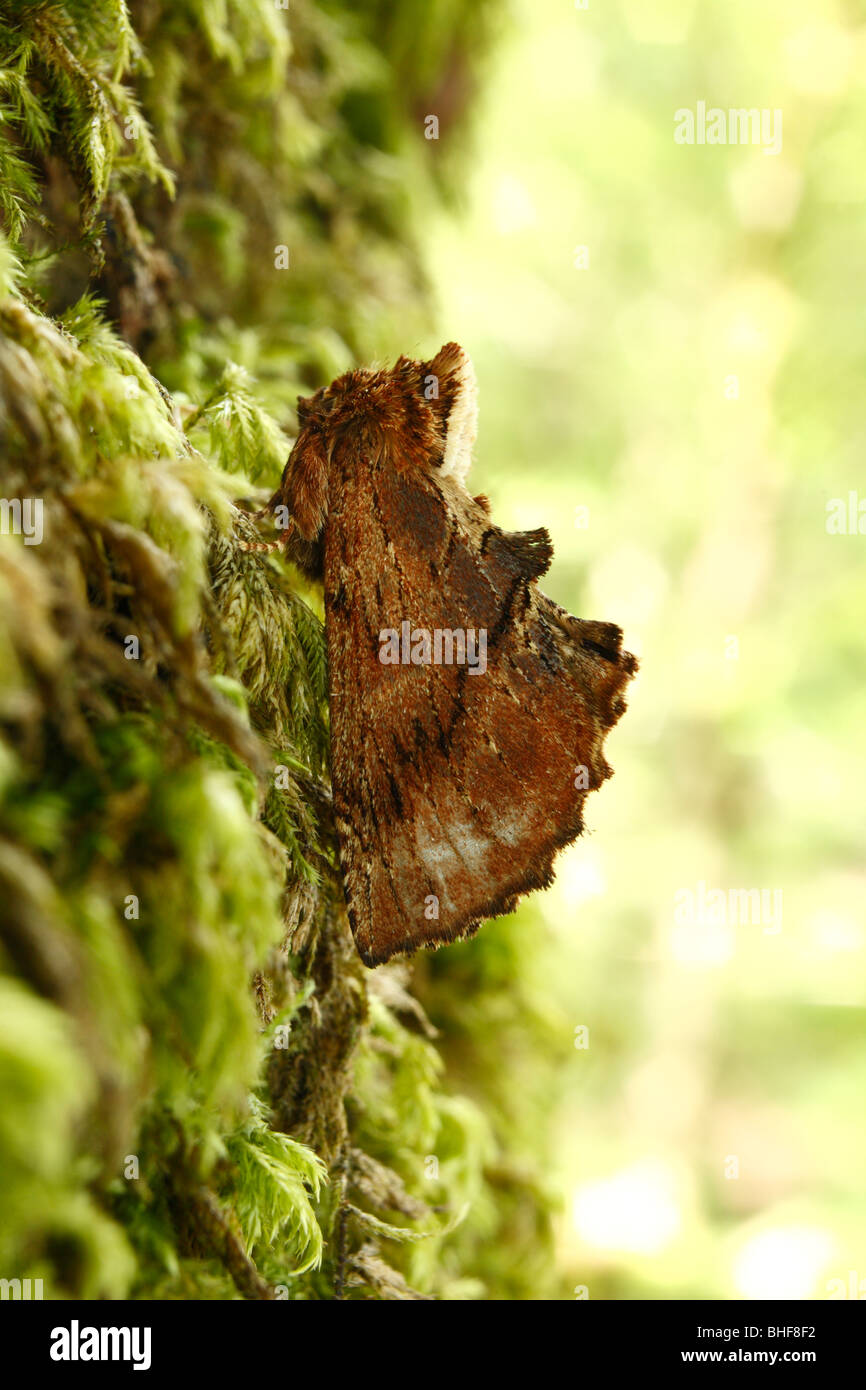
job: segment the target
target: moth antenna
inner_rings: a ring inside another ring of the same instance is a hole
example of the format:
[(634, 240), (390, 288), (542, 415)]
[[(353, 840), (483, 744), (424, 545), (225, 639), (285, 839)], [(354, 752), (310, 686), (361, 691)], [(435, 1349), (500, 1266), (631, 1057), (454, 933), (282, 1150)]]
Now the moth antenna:
[[(291, 535), (296, 528), (293, 520), (290, 520), (276, 540), (266, 541), (239, 541), (239, 546), (242, 550), (253, 553), (272, 553), (284, 549)], [(246, 514), (252, 518), (264, 514), (263, 512)], [(269, 510), (265, 507), (264, 511)]]
[(268, 542), (255, 542), (239, 541), (239, 548), (244, 551), (250, 553), (272, 553), (282, 548), (283, 543), (282, 539)]

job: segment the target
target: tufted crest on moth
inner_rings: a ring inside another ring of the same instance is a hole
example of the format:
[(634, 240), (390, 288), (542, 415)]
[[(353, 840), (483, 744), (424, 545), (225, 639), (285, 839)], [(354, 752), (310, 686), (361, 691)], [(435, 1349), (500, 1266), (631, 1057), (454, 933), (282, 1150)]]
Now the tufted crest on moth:
[(458, 344), (453, 342), (445, 345), (429, 364), (430, 374), (440, 380), (440, 399), (447, 403), (443, 422), (445, 426), (445, 449), (441, 467), (444, 474), (463, 484), (470, 468), (477, 431), (478, 399), (476, 374), (470, 357)]

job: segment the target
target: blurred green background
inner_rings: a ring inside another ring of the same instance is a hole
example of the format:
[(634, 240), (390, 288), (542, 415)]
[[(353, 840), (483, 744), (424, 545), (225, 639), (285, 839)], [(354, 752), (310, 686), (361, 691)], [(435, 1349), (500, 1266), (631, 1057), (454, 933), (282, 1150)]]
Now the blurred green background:
[[(579, 9), (563, 0), (522, 0), (482, 97), (463, 215), (428, 223), (426, 246), (444, 331), (471, 351), (480, 381), (480, 431), (472, 487), (491, 496), (494, 518), (507, 528), (550, 527), (556, 552), (545, 590), (579, 615), (617, 621), (643, 664), (626, 716), (607, 742), (617, 777), (588, 803), (589, 834), (560, 858), (556, 886), (460, 949), (467, 985), (513, 948), (524, 1000), (507, 1021), (488, 1019), (490, 1055), (482, 1062), (435, 990), (433, 1017), (450, 1025), (445, 1055), (467, 1085), (501, 1067), (502, 1082), (559, 1199), (556, 1253), (561, 1296), (738, 1298), (866, 1296), (864, 956), (864, 640), (866, 536), (827, 533), (827, 502), (866, 487), (864, 468), (862, 248), (866, 240), (866, 13), (861, 5), (631, 0)], [(675, 144), (674, 111), (706, 106), (782, 109), (783, 147)], [(766, 921), (677, 922), (677, 893), (717, 889), (782, 890), (781, 930)], [(458, 968), (442, 953), (421, 969), (457, 989)]]

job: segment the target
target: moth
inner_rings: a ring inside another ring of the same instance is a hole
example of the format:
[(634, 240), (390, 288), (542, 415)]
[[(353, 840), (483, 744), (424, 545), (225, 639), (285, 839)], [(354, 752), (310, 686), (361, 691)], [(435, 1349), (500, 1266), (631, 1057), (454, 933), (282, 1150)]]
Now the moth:
[(350, 924), (360, 956), (367, 965), (474, 934), (483, 920), (511, 912), (522, 894), (551, 885), (555, 854), (581, 833), (584, 799), (612, 773), (603, 753), (604, 737), (625, 710), (624, 691), (637, 666), (615, 624), (574, 618), (539, 590), (537, 582), (549, 567), (553, 548), (546, 528), (509, 534), (492, 523), (488, 500), (465, 487), (477, 423), (476, 382), (470, 359), (459, 345), (449, 342), (428, 362), (401, 357), (391, 370), (352, 370), (298, 404), (299, 430), (281, 481), (267, 507), (284, 527), (281, 544), (309, 576), (323, 580), (329, 672), (333, 803)]

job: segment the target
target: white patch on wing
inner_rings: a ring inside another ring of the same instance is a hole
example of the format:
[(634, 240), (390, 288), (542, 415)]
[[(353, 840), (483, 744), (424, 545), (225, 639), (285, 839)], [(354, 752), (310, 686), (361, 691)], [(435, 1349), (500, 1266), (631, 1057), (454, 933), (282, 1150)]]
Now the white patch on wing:
[(464, 483), (471, 464), (472, 453), (477, 431), (477, 382), (473, 365), (467, 354), (463, 353), (457, 374), (459, 384), (456, 398), (449, 415), (442, 474), (454, 477), (457, 482)]
[(505, 810), (497, 817), (495, 831), (497, 840), (513, 847), (519, 844), (534, 828), (530, 818), (518, 808), (514, 808), (509, 811)]
[(518, 845), (530, 828), (528, 820), (518, 810), (497, 820), (493, 837), (469, 820), (451, 820), (442, 825), (434, 816), (425, 826), (419, 821), (416, 825), (416, 841), (418, 857), (431, 876), (446, 878), (451, 874), (465, 869), (474, 874), (484, 875), (487, 871), (488, 857), (497, 844)]

